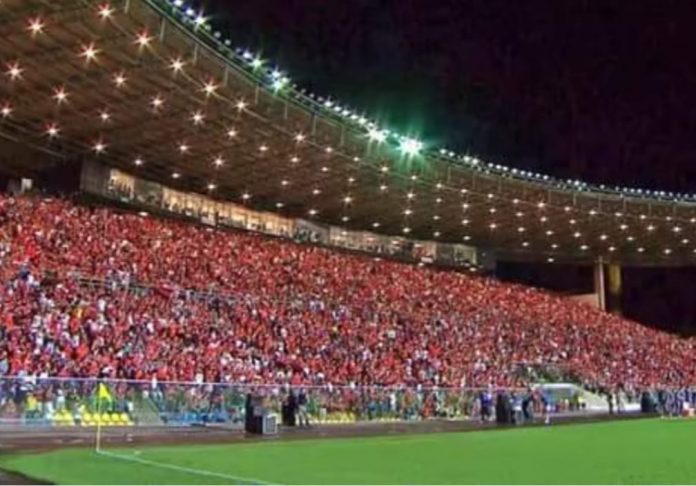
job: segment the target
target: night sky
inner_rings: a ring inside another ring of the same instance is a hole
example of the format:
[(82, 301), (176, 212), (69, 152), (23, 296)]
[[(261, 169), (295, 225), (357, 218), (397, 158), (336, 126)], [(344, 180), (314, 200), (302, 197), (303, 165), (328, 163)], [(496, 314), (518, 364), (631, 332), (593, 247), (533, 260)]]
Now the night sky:
[[(235, 43), (278, 62), (298, 84), (322, 95), (330, 95), (377, 118), (385, 126), (432, 143), (509, 165), (594, 182), (696, 193), (696, 2), (675, 1), (451, 0), (261, 0), (251, 1), (207, 0), (205, 10)], [(645, 322), (685, 332), (696, 328), (696, 293), (693, 288), (696, 270), (652, 271), (626, 270), (624, 312)], [(581, 288), (585, 272), (560, 272), (557, 283), (543, 282), (559, 288)]]

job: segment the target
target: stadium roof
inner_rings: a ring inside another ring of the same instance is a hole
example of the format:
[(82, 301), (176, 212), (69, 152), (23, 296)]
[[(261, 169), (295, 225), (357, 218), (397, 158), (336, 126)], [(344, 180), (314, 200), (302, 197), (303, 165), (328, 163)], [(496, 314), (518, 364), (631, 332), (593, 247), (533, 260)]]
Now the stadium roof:
[(22, 174), (59, 161), (93, 159), (178, 188), (208, 193), (257, 208), (351, 228), (431, 240), (459, 242), (493, 250), (508, 257), (535, 260), (596, 261), (598, 257), (637, 264), (690, 265), (696, 262), (696, 198), (686, 195), (589, 185), (525, 172), (422, 145), (414, 134), (404, 137), (377, 126), (366, 117), (334, 101), (309, 94), (293, 85), (287, 74), (245, 50), (232, 48), (202, 15), (177, 0), (119, 0), (108, 3), (85, 0), (4, 0), (0, 5), (0, 130), (3, 168)]

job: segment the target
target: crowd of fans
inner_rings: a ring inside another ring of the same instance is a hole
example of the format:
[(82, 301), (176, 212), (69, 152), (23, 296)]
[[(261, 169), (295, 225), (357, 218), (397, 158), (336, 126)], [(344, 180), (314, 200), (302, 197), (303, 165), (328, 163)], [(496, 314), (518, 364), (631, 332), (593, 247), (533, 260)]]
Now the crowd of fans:
[(520, 386), (519, 363), (560, 364), (586, 383), (602, 386), (640, 387), (658, 385), (680, 386), (696, 383), (696, 342), (660, 332), (578, 303), (537, 290), (480, 277), (352, 255), (253, 234), (228, 232), (196, 225), (104, 209), (79, 206), (65, 200), (0, 196), (0, 375), (68, 376), (310, 385)]

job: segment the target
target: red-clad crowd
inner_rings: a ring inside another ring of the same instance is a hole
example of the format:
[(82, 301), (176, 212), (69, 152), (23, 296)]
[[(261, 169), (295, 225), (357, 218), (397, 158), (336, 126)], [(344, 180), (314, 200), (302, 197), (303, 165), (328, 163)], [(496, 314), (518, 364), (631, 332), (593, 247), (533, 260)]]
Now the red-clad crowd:
[(480, 277), (351, 255), (252, 234), (233, 233), (191, 224), (80, 206), (64, 200), (0, 197), (0, 375), (89, 376), (169, 380), (260, 383), (465, 386), (518, 385), (518, 363), (559, 364), (591, 384), (614, 386), (684, 385), (696, 383), (696, 342), (660, 332), (572, 301), (529, 288)]

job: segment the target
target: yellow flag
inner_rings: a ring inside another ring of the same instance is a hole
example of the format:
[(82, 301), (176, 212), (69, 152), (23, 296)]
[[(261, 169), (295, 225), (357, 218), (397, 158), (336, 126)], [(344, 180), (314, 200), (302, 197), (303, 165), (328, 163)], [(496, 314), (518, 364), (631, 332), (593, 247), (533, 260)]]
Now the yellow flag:
[(104, 400), (111, 401), (112, 399), (111, 395), (107, 387), (102, 383), (100, 383), (98, 387), (98, 391), (97, 395), (100, 400)]

